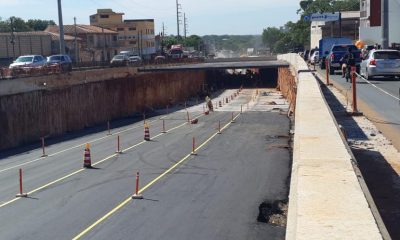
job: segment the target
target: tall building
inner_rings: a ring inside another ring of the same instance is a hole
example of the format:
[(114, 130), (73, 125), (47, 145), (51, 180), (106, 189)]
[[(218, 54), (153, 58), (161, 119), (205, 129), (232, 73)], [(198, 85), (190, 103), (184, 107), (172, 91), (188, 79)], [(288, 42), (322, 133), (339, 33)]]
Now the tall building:
[(118, 32), (118, 36), (117, 40), (120, 50), (132, 51), (140, 55), (145, 58), (150, 58), (152, 54), (156, 54), (155, 44), (154, 23), (154, 19), (135, 19), (123, 20), (124, 13), (117, 13), (112, 11), (112, 9), (98, 9), (96, 14), (90, 16), (90, 25), (102, 27)]
[[(381, 44), (382, 42), (381, 12), (381, 0), (360, 0), (360, 10), (361, 14), (360, 19), (360, 39), (368, 44), (372, 44), (376, 43)], [(400, 29), (398, 25), (400, 21), (400, 0), (388, 0), (389, 8), (388, 14), (389, 16), (389, 46), (395, 43), (400, 43)]]

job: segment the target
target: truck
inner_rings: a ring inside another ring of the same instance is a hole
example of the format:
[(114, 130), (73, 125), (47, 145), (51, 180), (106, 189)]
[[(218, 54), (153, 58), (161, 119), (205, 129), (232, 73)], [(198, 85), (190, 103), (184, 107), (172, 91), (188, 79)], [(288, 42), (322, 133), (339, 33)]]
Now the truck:
[(328, 62), (327, 60), (328, 65), (327, 68), (329, 68), (329, 74), (333, 75), (335, 70), (341, 70), (342, 59), (344, 56), (348, 51), (348, 49), (350, 49), (352, 54), (353, 54), (356, 68), (356, 70), (359, 74), (360, 66), (360, 64), (362, 60), (361, 55), (361, 50), (356, 47), (355, 45), (351, 44), (342, 44), (338, 45), (334, 45), (332, 46), (328, 56), (327, 55)]
[(327, 56), (328, 56), (331, 49), (333, 45), (348, 44), (352, 44), (352, 40), (348, 38), (340, 37), (327, 37), (319, 40), (319, 50), (318, 48), (319, 54), (319, 65), (321, 69), (325, 69), (325, 61)]
[(182, 59), (183, 57), (183, 46), (180, 44), (176, 44), (178, 45), (171, 45), (171, 47), (169, 51), (169, 57), (173, 59)]

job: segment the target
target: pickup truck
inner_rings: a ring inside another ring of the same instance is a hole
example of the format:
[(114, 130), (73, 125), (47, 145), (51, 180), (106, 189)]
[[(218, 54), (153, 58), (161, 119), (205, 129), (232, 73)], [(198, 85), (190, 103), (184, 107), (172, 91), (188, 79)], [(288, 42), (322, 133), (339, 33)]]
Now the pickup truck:
[(352, 45), (333, 45), (330, 51), (328, 56), (328, 60), (329, 74), (333, 75), (335, 70), (341, 70), (341, 66), (342, 62), (341, 61), (342, 57), (346, 54), (349, 47), (351, 48), (351, 52), (353, 53), (355, 60), (357, 71), (358, 72), (359, 72), (360, 66), (361, 60), (362, 62), (361, 55), (361, 50), (359, 50), (356, 46), (351, 44)]
[(329, 53), (333, 45), (350, 45), (352, 44), (352, 40), (348, 38), (342, 37), (326, 37), (319, 40), (319, 65), (321, 69), (325, 69), (325, 60)]

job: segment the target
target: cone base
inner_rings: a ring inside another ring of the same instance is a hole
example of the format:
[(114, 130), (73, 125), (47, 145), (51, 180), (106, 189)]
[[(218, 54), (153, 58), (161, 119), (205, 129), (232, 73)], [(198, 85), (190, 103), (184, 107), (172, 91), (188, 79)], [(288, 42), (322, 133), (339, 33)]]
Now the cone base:
[(16, 194), (16, 197), (28, 197), (28, 194), (26, 193), (20, 193)]
[(134, 199), (143, 199), (143, 196), (140, 194), (134, 194), (134, 196), (133, 194), (131, 198)]

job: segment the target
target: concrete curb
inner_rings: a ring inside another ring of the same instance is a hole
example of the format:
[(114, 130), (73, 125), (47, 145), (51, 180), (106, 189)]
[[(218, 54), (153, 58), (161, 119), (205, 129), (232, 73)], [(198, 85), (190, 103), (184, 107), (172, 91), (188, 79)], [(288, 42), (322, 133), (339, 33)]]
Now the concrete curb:
[(302, 239), (383, 239), (382, 235), (363, 191), (363, 187), (353, 166), (354, 159), (342, 137), (340, 131), (324, 98), (318, 82), (312, 74), (303, 60), (296, 54), (279, 55), (277, 59), (288, 61), (296, 74), (298, 86), (297, 90), (293, 160), (289, 199), (289, 208), (286, 237), (287, 240)]

